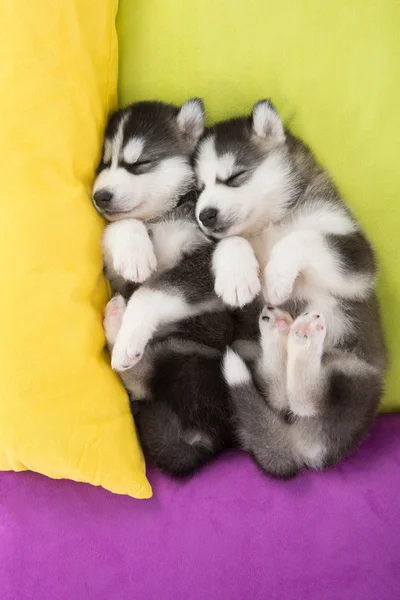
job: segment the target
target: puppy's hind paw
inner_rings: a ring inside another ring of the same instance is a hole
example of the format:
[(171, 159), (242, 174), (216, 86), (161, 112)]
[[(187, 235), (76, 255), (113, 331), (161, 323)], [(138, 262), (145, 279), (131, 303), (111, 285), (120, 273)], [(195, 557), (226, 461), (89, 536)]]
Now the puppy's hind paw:
[(323, 346), (326, 334), (326, 325), (324, 317), (321, 313), (310, 313), (306, 312), (297, 318), (292, 325), (290, 329), (289, 342), (292, 347), (297, 347), (299, 351), (301, 347), (310, 351), (314, 350), (318, 354), (322, 354)]
[(116, 294), (107, 304), (104, 311), (103, 326), (105, 333), (106, 339), (109, 344), (115, 344), (116, 339), (121, 326), (124, 313), (126, 308), (126, 304), (124, 298), (120, 294)]
[(270, 306), (266, 306), (263, 310), (260, 317), (260, 328), (277, 329), (280, 333), (285, 334), (289, 333), (289, 329), (293, 322), (293, 319), (290, 314), (284, 311), (277, 308)]
[(138, 332), (132, 331), (128, 338), (124, 335), (125, 332), (121, 329), (120, 336), (119, 334), (112, 352), (111, 363), (112, 368), (116, 371), (124, 371), (131, 368), (137, 364), (142, 358), (149, 339)]

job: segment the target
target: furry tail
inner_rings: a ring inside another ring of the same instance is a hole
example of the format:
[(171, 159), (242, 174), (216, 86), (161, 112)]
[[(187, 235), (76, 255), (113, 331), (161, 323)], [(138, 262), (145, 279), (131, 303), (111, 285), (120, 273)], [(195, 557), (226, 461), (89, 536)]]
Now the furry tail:
[(236, 433), (242, 448), (253, 456), (258, 465), (266, 472), (275, 477), (288, 478), (295, 476), (301, 470), (301, 463), (294, 450), (290, 437), (290, 426), (281, 419), (268, 405), (266, 401), (258, 392), (253, 382), (251, 374), (247, 366), (240, 356), (229, 348), (224, 355), (223, 364), (223, 371), (225, 379), (230, 389), (234, 410), (236, 425)]
[(161, 470), (174, 476), (185, 476), (194, 472), (204, 463), (214, 457), (217, 451), (214, 447), (212, 440), (200, 432), (184, 430), (178, 417), (171, 408), (166, 404), (144, 400), (131, 402), (132, 409), (137, 427), (140, 441), (146, 458), (155, 466)]

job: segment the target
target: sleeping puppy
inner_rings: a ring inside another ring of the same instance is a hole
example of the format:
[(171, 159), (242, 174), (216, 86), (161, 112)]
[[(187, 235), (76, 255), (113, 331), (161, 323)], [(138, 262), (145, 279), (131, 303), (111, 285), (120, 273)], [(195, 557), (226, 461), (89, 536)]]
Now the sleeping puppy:
[(160, 272), (175, 263), (183, 247), (190, 245), (192, 239), (195, 248), (200, 237), (194, 223), (171, 219), (166, 223), (163, 217), (187, 201), (193, 203), (196, 198), (196, 191), (191, 159), (198, 140), (204, 129), (204, 108), (201, 99), (193, 99), (184, 103), (180, 108), (159, 102), (140, 102), (118, 111), (111, 116), (105, 131), (102, 153), (93, 188), (92, 197), (95, 208), (111, 223), (105, 229), (102, 244), (105, 270), (114, 290), (124, 291), (127, 282), (142, 283), (156, 271)]
[[(103, 239), (103, 250), (106, 274), (116, 294), (106, 307), (104, 325), (113, 368), (118, 371), (129, 394), (140, 438), (146, 457), (164, 471), (177, 475), (190, 473), (223, 449), (233, 445), (230, 394), (221, 369), (223, 350), (234, 340), (234, 315), (215, 294), (212, 261), (215, 243), (198, 228), (195, 216), (196, 190), (191, 158), (204, 126), (204, 109), (200, 100), (192, 99), (179, 108), (158, 102), (140, 102), (114, 114), (106, 129), (101, 160), (93, 189), (93, 204), (111, 223), (106, 227)], [(231, 296), (236, 299), (236, 281), (231, 279)], [(253, 293), (257, 292), (260, 286), (256, 272)]]
[[(204, 108), (199, 98), (188, 101), (179, 108), (158, 102), (140, 102), (112, 115), (106, 130), (101, 161), (93, 189), (93, 201), (96, 208), (112, 223), (106, 227), (103, 239), (103, 252), (106, 272), (114, 290), (119, 291), (129, 298), (112, 354), (112, 367), (119, 372), (130, 368), (141, 360), (146, 346), (159, 328), (203, 313), (227, 310), (214, 290), (213, 258), (215, 243), (199, 229), (195, 218), (196, 190), (191, 160), (197, 142), (204, 129)], [(243, 240), (229, 257), (233, 264), (224, 273), (225, 302), (231, 306), (241, 306), (251, 301), (260, 290), (257, 262), (252, 251)], [(237, 259), (247, 255), (246, 272), (239, 270)], [(127, 281), (144, 284), (137, 289), (125, 285)]]
[[(262, 351), (255, 372), (258, 390), (254, 387), (249, 371), (238, 356), (228, 351), (225, 359), (226, 381), (236, 389), (233, 395), (238, 418), (238, 433), (243, 447), (252, 454), (264, 470), (275, 475), (292, 475), (305, 465), (315, 468), (323, 468), (343, 458), (365, 436), (376, 414), (382, 393), (386, 356), (375, 290), (376, 264), (372, 247), (330, 178), (303, 143), (285, 130), (278, 114), (269, 100), (255, 104), (252, 115), (219, 123), (203, 136), (196, 152), (195, 169), (201, 194), (198, 199), (196, 213), (200, 228), (212, 239), (221, 240), (214, 255), (214, 270), (221, 297), (226, 297), (223, 283), (226, 267), (231, 268), (231, 254), (246, 241), (253, 250), (260, 265), (267, 304), (259, 323)], [(249, 255), (244, 253), (238, 264), (241, 272), (245, 270)]]

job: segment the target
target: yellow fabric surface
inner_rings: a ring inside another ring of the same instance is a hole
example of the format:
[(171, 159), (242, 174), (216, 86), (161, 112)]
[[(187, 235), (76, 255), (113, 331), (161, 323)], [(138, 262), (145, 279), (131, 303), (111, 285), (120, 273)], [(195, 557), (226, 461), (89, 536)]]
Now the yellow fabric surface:
[(2, 202), (0, 226), (0, 254), (2, 258), (0, 308), (0, 469), (17, 471), (28, 469), (56, 478), (68, 478), (102, 486), (114, 492), (145, 499), (151, 495), (125, 392), (110, 368), (104, 349), (102, 311), (107, 298), (107, 286), (102, 274), (100, 242), (103, 223), (91, 204), (90, 190), (107, 113), (116, 102), (117, 70), (117, 42), (115, 28), (116, 0), (37, 0), (30, 2), (0, 0), (0, 21), (3, 27), (0, 42), (0, 115), (0, 174)]
[(400, 302), (399, 236), (400, 204), (399, 134), (400, 130), (400, 3), (396, 0), (335, 0), (329, 3), (317, 0), (172, 0), (121, 0), (117, 23), (120, 46), (120, 105), (143, 99), (161, 99), (178, 103), (196, 94), (204, 99), (210, 122), (249, 111), (257, 99), (271, 97), (291, 129), (312, 147), (318, 158), (329, 170), (374, 243), (381, 266), (380, 294), (386, 333), (392, 363), (383, 410), (400, 410), (400, 331), (398, 313)]

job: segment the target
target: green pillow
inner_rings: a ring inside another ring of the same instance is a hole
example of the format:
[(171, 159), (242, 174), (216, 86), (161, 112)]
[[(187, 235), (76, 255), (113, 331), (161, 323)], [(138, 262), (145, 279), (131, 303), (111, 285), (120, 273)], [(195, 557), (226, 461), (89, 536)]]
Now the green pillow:
[(309, 144), (322, 164), (328, 169), (374, 243), (381, 266), (380, 291), (384, 323), (392, 361), (383, 410), (400, 410), (397, 382), (400, 378), (400, 326), (396, 306), (400, 306), (400, 270), (397, 263), (400, 245), (398, 230), (400, 223), (400, 169), (399, 165), (400, 121), (400, 3), (395, 0), (339, 0), (328, 2), (317, 0), (246, 0), (234, 2), (225, 0), (120, 0), (118, 23), (120, 46), (120, 105), (143, 99), (159, 99), (179, 103), (191, 96), (201, 96), (205, 102), (210, 121), (248, 112), (257, 99), (270, 97), (293, 132)]

